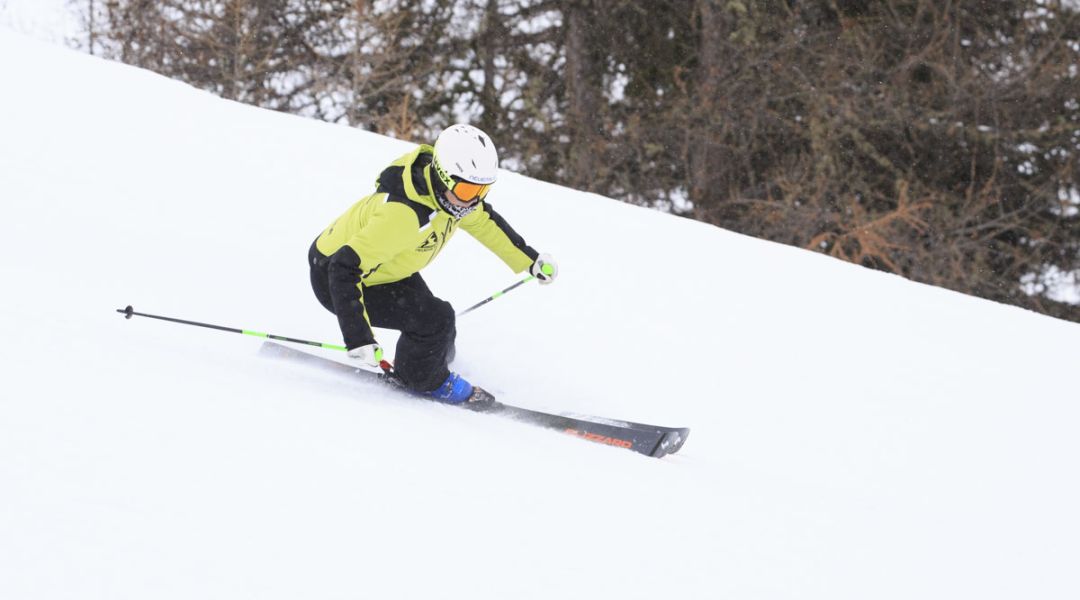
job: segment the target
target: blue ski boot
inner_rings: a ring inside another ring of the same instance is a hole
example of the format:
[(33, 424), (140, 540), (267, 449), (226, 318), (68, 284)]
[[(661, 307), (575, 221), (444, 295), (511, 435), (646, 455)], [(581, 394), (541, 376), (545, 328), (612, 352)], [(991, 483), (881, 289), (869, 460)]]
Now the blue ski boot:
[(450, 404), (460, 404), (467, 401), (473, 394), (473, 386), (466, 380), (457, 373), (450, 372), (448, 376), (440, 386), (434, 390), (426, 393), (438, 401)]
[(460, 405), (476, 410), (482, 410), (491, 406), (494, 402), (494, 397), (483, 389), (474, 386), (458, 374), (451, 372), (441, 386), (426, 394), (437, 401), (449, 404)]

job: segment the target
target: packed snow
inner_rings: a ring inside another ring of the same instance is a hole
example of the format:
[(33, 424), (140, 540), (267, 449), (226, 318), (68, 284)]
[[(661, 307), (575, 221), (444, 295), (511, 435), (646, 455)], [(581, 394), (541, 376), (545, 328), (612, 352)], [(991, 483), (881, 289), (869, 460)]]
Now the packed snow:
[[(412, 144), (233, 103), (150, 73), (0, 31), (0, 261), (4, 285), (0, 336), (0, 597), (15, 599), (575, 598), (1060, 599), (1080, 597), (1080, 444), (1076, 378), (1080, 326), (916, 283), (807, 252), (504, 172), (489, 199), (533, 246), (560, 259), (560, 277), (552, 286), (527, 285), (459, 320), (457, 371), (515, 405), (693, 428), (681, 453), (658, 460), (507, 421), (411, 399), (307, 367), (260, 357), (256, 338), (118, 315), (123, 308), (340, 344), (336, 320), (318, 304), (309, 288), (305, 251), (318, 232), (371, 187), (378, 172)], [(461, 309), (518, 279), (463, 232), (424, 274), (434, 291)], [(379, 331), (382, 343), (393, 348), (394, 332)]]

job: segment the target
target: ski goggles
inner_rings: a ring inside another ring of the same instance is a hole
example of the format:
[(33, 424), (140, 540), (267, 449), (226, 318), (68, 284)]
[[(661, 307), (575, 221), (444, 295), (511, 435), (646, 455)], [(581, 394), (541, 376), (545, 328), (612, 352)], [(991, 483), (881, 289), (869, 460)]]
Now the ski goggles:
[(488, 193), (492, 184), (478, 184), (455, 178), (452, 178), (453, 185), (449, 188), (459, 200), (465, 203), (479, 201), (484, 199)]

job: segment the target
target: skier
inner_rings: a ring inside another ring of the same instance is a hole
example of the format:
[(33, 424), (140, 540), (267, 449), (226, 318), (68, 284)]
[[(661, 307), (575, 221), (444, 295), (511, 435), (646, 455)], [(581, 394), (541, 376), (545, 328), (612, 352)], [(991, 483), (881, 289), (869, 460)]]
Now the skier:
[(423, 144), (395, 161), (378, 176), (376, 192), (358, 201), (319, 235), (309, 249), (310, 280), (318, 302), (337, 316), (349, 357), (367, 366), (379, 366), (383, 353), (371, 326), (396, 329), (401, 333), (396, 349), (394, 373), (405, 387), (449, 404), (489, 402), (490, 396), (447, 368), (453, 354), (456, 331), (454, 310), (449, 303), (434, 296), (419, 273), (437, 255), (460, 226), (505, 262), (516, 274), (527, 270), (543, 284), (551, 283), (559, 273), (552, 256), (538, 253), (484, 200), (497, 177), (498, 155), (492, 140), (476, 127), (457, 123), (442, 131), (433, 146)]

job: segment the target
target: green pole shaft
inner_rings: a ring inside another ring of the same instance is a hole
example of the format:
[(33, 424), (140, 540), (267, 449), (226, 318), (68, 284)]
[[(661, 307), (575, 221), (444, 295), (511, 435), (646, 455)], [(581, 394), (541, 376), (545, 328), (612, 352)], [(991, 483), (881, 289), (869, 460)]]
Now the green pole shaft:
[(117, 309), (118, 313), (124, 314), (128, 320), (133, 316), (138, 316), (182, 324), (195, 326), (257, 337), (302, 344), (340, 351), (347, 351), (346, 347), (339, 345), (293, 338), (272, 334), (237, 328), (223, 326), (175, 318), (136, 312), (130, 305), (123, 309)]
[(492, 295), (485, 299), (462, 311), (457, 314), (458, 317), (462, 316), (500, 297), (535, 278), (535, 276), (529, 275), (529, 276)]
[[(302, 344), (334, 350), (343, 351), (348, 350), (345, 346), (282, 336), (273, 334), (182, 319), (138, 312), (129, 304), (125, 309), (115, 309), (119, 313), (124, 314), (126, 319), (137, 316), (205, 328), (263, 338)], [(533, 280), (534, 276), (530, 275), (521, 280), (458, 313), (458, 317), (465, 315), (519, 287)]]

